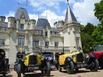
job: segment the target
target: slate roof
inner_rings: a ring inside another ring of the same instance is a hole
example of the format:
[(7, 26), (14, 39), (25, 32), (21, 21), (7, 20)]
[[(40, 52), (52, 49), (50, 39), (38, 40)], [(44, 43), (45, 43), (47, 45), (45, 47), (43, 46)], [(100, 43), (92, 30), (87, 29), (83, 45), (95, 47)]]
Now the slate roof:
[(45, 18), (38, 18), (37, 23), (37, 25), (35, 26), (42, 28), (47, 28), (45, 27), (51, 28), (49, 21)]
[(17, 19), (21, 19), (19, 18), (23, 17), (27, 20), (29, 20), (29, 16), (27, 10), (25, 8), (19, 7), (21, 8), (18, 8), (15, 14), (15, 18)]
[(73, 13), (69, 5), (69, 4), (68, 2), (68, 6), (66, 11), (65, 22), (77, 22), (76, 18)]

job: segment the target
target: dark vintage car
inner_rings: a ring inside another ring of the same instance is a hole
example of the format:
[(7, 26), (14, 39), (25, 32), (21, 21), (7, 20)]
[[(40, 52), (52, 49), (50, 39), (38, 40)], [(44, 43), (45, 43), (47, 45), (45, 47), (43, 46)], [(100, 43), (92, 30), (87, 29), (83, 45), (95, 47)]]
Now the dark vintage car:
[[(22, 56), (21, 57), (19, 53), (19, 56), (16, 61), (15, 63), (14, 70), (17, 72), (18, 76), (19, 77), (21, 77), (21, 74), (25, 75), (25, 74), (29, 72), (33, 72), (37, 70), (40, 70), (43, 75), (45, 75), (49, 76), (50, 74), (50, 70), (51, 72), (50, 67), (50, 62), (45, 59), (42, 55), (43, 54), (37, 53), (28, 53), (30, 54), (26, 54), (23, 58), (24, 59), (21, 58)], [(21, 55), (22, 55), (22, 54), (21, 53)]]
[(98, 60), (94, 57), (89, 55), (85, 55), (84, 53), (77, 50), (78, 51), (71, 51), (67, 53), (63, 53), (59, 55), (58, 63), (59, 61), (58, 66), (58, 70), (61, 71), (63, 70), (61, 69), (65, 69), (67, 72), (67, 73), (71, 74), (76, 72), (77, 71), (81, 68), (91, 69), (89, 70), (93, 71), (97, 71), (98, 69), (99, 63), (98, 65)]
[(9, 59), (5, 57), (5, 51), (2, 49), (0, 49), (0, 74), (3, 74), (4, 77), (9, 71)]
[(42, 52), (43, 55), (45, 59), (49, 60), (50, 61), (51, 69), (55, 69), (56, 68), (55, 64), (56, 66), (55, 55), (51, 52)]
[(94, 56), (98, 59), (100, 68), (102, 68), (103, 70), (103, 45), (97, 45), (93, 47), (92, 48), (90, 55)]

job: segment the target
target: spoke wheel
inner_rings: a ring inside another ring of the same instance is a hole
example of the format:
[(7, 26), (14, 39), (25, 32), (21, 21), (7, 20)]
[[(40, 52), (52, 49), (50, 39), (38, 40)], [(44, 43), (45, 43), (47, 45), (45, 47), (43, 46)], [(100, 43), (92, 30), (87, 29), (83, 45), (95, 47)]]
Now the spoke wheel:
[(42, 72), (44, 74), (48, 76), (50, 76), (51, 71), (50, 64), (49, 62), (46, 62), (46, 64), (43, 69)]
[(71, 61), (67, 63), (66, 66), (66, 70), (68, 74), (73, 74), (74, 72), (74, 65), (72, 61)]
[(95, 60), (93, 60), (91, 64), (90, 70), (93, 71), (97, 71), (99, 67), (99, 63), (97, 59)]
[(58, 66), (58, 70), (61, 72), (62, 72), (62, 68), (59, 64)]

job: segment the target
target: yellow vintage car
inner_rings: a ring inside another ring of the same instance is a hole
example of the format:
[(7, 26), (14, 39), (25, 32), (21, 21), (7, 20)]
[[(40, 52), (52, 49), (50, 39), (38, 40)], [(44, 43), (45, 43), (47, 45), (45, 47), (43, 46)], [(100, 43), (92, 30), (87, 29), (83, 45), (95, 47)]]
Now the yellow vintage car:
[(27, 54), (22, 58), (19, 57), (19, 59), (18, 57), (15, 63), (15, 67), (14, 65), (15, 69), (16, 73), (17, 71), (18, 77), (21, 77), (21, 72), (24, 76), (27, 72), (33, 72), (37, 70), (41, 70), (41, 73), (45, 75), (50, 75), (50, 65), (49, 61), (45, 59), (42, 55), (43, 54), (37, 53), (31, 53)]
[(61, 71), (63, 70), (61, 69), (65, 69), (67, 72), (67, 73), (71, 74), (76, 72), (78, 69), (82, 68), (86, 68), (91, 70), (92, 71), (97, 71), (98, 69), (99, 63), (98, 65), (98, 60), (94, 57), (89, 55), (87, 56), (82, 52), (75, 50), (76, 51), (71, 51), (67, 53), (63, 53), (59, 55), (58, 64), (58, 70)]

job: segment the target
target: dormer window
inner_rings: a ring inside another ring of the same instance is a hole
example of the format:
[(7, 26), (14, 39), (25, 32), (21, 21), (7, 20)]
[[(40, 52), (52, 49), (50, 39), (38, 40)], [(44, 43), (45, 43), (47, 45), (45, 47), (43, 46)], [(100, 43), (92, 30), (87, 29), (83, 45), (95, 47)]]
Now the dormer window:
[(20, 24), (19, 29), (19, 31), (23, 31), (24, 29), (24, 24)]
[(21, 16), (21, 19), (25, 19), (25, 15), (23, 13)]

